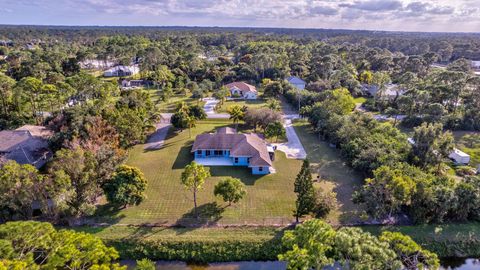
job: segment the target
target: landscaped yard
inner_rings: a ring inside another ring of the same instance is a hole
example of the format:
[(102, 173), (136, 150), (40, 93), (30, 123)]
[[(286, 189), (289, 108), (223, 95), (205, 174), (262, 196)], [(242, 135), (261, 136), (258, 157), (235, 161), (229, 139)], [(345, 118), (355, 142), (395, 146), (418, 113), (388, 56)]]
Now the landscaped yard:
[[(190, 151), (195, 135), (205, 132), (212, 132), (222, 126), (232, 125), (231, 121), (225, 120), (206, 120), (198, 123), (196, 128), (192, 129), (192, 138), (189, 138), (188, 129), (177, 134), (171, 131), (162, 149), (154, 151), (144, 151), (144, 145), (138, 145), (131, 150), (127, 163), (140, 168), (144, 173), (148, 181), (147, 198), (141, 205), (130, 207), (119, 212), (112, 212), (105, 208), (100, 210), (98, 222), (103, 222), (125, 224), (133, 224), (186, 225), (193, 223), (212, 224), (216, 223), (224, 225), (234, 224), (285, 225), (294, 220), (292, 214), (294, 209), (295, 195), (293, 191), (293, 183), (301, 165), (301, 161), (287, 159), (283, 153), (277, 151), (274, 166), (278, 173), (264, 176), (255, 176), (251, 174), (250, 169), (242, 167), (210, 167), (212, 177), (207, 180), (203, 189), (198, 195), (198, 204), (203, 214), (200, 221), (196, 221), (193, 217), (193, 207), (192, 194), (181, 185), (180, 176), (185, 166), (193, 160)], [(226, 207), (227, 204), (213, 196), (213, 187), (218, 181), (229, 176), (235, 177), (242, 180), (246, 186), (247, 196), (236, 205)]]
[(240, 107), (246, 106), (249, 108), (260, 108), (266, 106), (267, 102), (268, 101), (264, 99), (250, 100), (243, 100), (239, 99), (241, 100), (229, 100), (224, 103), (221, 107), (221, 108), (216, 111), (219, 113), (226, 113), (228, 112), (228, 108), (234, 105), (235, 105), (242, 106)]
[(314, 134), (309, 123), (302, 120), (294, 123), (294, 127), (307, 153), (307, 157), (311, 164), (314, 175), (314, 179), (319, 175), (321, 180), (318, 185), (324, 190), (334, 191), (337, 194), (338, 208), (327, 217), (328, 222), (332, 224), (348, 224), (359, 221), (359, 214), (362, 209), (351, 201), (352, 195), (355, 189), (359, 187), (363, 184), (363, 177), (347, 165), (343, 160), (340, 154), (340, 150), (329, 147), (329, 143), (321, 140)]

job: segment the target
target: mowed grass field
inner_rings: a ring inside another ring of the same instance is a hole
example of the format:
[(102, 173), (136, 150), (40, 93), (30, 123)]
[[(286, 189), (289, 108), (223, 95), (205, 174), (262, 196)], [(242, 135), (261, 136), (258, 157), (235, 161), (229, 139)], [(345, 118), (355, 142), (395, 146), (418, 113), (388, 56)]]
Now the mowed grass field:
[(344, 162), (339, 149), (331, 148), (328, 142), (322, 141), (314, 134), (310, 124), (306, 121), (301, 120), (294, 123), (295, 130), (307, 153), (307, 157), (311, 164), (313, 177), (316, 179), (318, 175), (320, 180), (316, 185), (326, 191), (332, 191), (336, 193), (338, 207), (327, 216), (326, 220), (333, 225), (348, 224), (359, 222), (360, 220), (359, 216), (362, 212), (362, 208), (351, 201), (353, 192), (363, 184), (364, 180), (363, 176), (351, 168)]
[[(296, 197), (293, 191), (293, 184), (296, 176), (300, 169), (302, 161), (286, 159), (284, 153), (277, 151), (274, 166), (278, 173), (264, 176), (254, 176), (247, 167), (210, 167), (211, 177), (207, 179), (203, 189), (198, 193), (198, 202), (201, 218), (196, 220), (193, 214), (193, 195), (182, 186), (180, 178), (184, 167), (193, 160), (193, 156), (190, 152), (195, 136), (205, 132), (214, 132), (217, 128), (225, 126), (233, 126), (230, 120), (207, 120), (197, 123), (197, 127), (192, 129), (192, 135), (190, 139), (188, 129), (178, 133), (171, 131), (162, 149), (153, 151), (144, 150), (145, 145), (137, 145), (130, 152), (127, 164), (141, 169), (148, 180), (147, 199), (138, 206), (133, 206), (118, 212), (105, 206), (99, 211), (97, 222), (106, 222), (112, 224), (125, 224), (140, 225), (145, 224), (158, 225), (285, 225), (294, 220), (293, 216), (294, 204)], [(229, 206), (218, 198), (213, 195), (214, 186), (222, 179), (229, 176), (241, 179), (246, 186), (247, 196), (236, 205)]]
[(152, 88), (148, 89), (144, 89), (145, 93), (149, 93), (151, 99), (154, 104), (156, 104), (160, 111), (160, 112), (165, 113), (174, 113), (176, 108), (177, 104), (181, 102), (185, 102), (187, 105), (191, 105), (198, 104), (203, 107), (203, 106), (205, 102), (201, 101), (200, 100), (195, 98), (190, 98), (191, 94), (186, 95), (188, 96), (182, 95), (173, 95), (173, 96), (169, 98), (167, 102), (163, 102), (161, 99), (161, 93), (162, 92), (157, 89)]
[(268, 100), (259, 98), (260, 99), (254, 100), (229, 100), (225, 102), (224, 103), (221, 107), (221, 108), (216, 111), (219, 113), (227, 113), (229, 108), (230, 107), (236, 105), (240, 106), (241, 107), (245, 106), (249, 108), (259, 108), (264, 107), (267, 105), (267, 101)]

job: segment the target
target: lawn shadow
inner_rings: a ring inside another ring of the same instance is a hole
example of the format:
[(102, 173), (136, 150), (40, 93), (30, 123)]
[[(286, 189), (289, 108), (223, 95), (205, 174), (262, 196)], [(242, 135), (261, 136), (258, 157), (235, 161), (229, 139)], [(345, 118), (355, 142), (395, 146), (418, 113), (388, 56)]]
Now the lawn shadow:
[(191, 150), (192, 146), (191, 143), (187, 143), (182, 147), (181, 147), (179, 151), (172, 167), (172, 169), (184, 169), (192, 160), (193, 162), (193, 155), (191, 154)]
[(234, 166), (211, 166), (210, 169), (211, 176), (216, 177), (231, 177), (240, 179), (245, 185), (254, 185), (257, 180), (265, 176), (266, 175), (253, 175), (250, 168), (246, 167)]
[(109, 225), (113, 225), (119, 223), (119, 221), (126, 217), (124, 213), (120, 214), (122, 208), (116, 205), (113, 205), (109, 203), (106, 204), (97, 206), (97, 207), (93, 216), (92, 217), (92, 221), (95, 223), (106, 223)]
[(197, 207), (198, 219), (195, 215), (195, 208), (184, 214), (181, 218), (177, 220), (174, 226), (180, 227), (191, 228), (195, 228), (207, 226), (215, 226), (222, 217), (222, 215), (225, 210), (226, 206), (222, 207), (215, 202), (212, 202), (201, 205)]

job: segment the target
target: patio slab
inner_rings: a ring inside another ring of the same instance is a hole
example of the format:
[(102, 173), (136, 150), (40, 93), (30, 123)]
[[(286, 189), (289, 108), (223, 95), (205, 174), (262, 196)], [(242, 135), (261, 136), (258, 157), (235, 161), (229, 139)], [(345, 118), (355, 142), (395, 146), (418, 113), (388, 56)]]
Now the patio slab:
[(196, 162), (199, 164), (206, 166), (232, 166), (234, 165), (232, 160), (227, 158), (196, 158), (195, 161)]

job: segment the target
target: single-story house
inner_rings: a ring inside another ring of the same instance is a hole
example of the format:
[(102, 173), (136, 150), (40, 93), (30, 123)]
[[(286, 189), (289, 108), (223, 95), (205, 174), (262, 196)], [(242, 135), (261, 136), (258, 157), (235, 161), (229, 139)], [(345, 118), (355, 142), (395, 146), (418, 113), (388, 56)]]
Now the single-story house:
[(463, 165), (468, 165), (470, 162), (470, 155), (467, 154), (455, 148), (449, 155), (449, 158), (455, 162), (456, 164)]
[(306, 82), (299, 78), (295, 76), (292, 76), (287, 78), (287, 82), (291, 84), (294, 87), (299, 90), (304, 90), (306, 86)]
[(251, 168), (252, 174), (259, 175), (268, 174), (274, 172), (272, 163), (274, 153), (268, 151), (266, 142), (258, 135), (253, 133), (247, 134), (239, 134), (233, 128), (219, 128), (216, 133), (205, 134), (201, 134), (197, 136), (191, 151), (194, 155), (195, 161), (200, 164), (208, 166), (245, 166)]
[(240, 96), (246, 99), (257, 99), (258, 92), (257, 91), (256, 87), (251, 85), (244, 82), (234, 82), (232, 83), (226, 85), (226, 86), (230, 91), (232, 96)]
[(52, 153), (49, 147), (48, 139), (53, 135), (52, 131), (42, 126), (25, 125), (15, 130), (8, 130), (0, 131), (0, 163), (9, 160), (14, 160), (20, 164), (30, 164), (38, 168), (42, 167), (52, 156)]
[(104, 73), (104, 77), (122, 77), (131, 76), (139, 73), (139, 69), (138, 65), (125, 66), (119, 65), (105, 71)]

